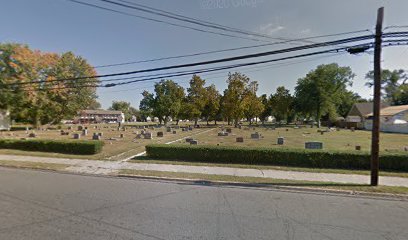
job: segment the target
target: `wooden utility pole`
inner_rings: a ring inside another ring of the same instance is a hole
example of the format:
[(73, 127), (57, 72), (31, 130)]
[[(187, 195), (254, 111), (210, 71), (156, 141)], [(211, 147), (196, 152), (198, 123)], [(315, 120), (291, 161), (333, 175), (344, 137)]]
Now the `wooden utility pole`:
[(375, 37), (374, 60), (374, 93), (373, 116), (372, 133), (371, 156), (371, 186), (378, 186), (379, 174), (379, 141), (380, 119), (381, 91), (381, 67), (382, 33), (382, 28), (384, 13), (384, 8), (382, 7), (378, 9), (377, 15), (376, 32)]

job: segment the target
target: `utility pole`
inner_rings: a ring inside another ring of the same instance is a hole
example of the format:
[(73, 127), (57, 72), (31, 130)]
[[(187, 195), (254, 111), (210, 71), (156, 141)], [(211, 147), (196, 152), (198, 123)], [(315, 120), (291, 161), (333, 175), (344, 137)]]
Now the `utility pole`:
[(379, 174), (379, 141), (380, 119), (381, 90), (381, 68), (382, 32), (382, 28), (384, 13), (384, 8), (382, 7), (378, 9), (377, 15), (376, 32), (375, 37), (374, 60), (374, 93), (373, 116), (372, 132), (371, 155), (371, 186), (378, 186)]

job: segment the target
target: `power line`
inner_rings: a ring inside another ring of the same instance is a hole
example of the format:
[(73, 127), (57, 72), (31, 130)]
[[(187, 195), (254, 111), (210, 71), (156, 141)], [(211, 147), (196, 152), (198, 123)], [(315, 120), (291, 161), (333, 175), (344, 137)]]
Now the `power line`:
[(367, 30), (361, 30), (331, 34), (322, 35), (310, 37), (295, 39), (278, 42), (262, 44), (258, 45), (247, 46), (234, 48), (225, 49), (212, 51), (201, 52), (190, 54), (165, 57), (151, 59), (135, 61), (131, 61), (127, 62), (110, 64), (102, 65), (95, 66), (94, 68), (103, 68), (119, 66), (129, 65), (141, 63), (161, 61), (166, 60), (184, 58), (211, 54), (218, 53), (233, 51), (248, 49), (256, 48), (275, 45), (279, 44), (283, 44), (295, 41), (314, 39), (327, 37), (331, 37), (358, 33), (369, 31), (369, 30), (365, 29)]
[[(147, 78), (118, 83), (112, 86), (126, 85), (139, 82), (143, 82), (167, 78), (184, 76), (186, 75), (197, 74), (222, 70), (237, 68), (245, 66), (249, 66), (262, 64), (266, 63), (275, 62), (292, 59), (310, 56), (318, 55), (326, 53), (339, 53), (348, 49), (342, 46), (342, 48), (326, 50), (315, 52), (297, 55), (286, 57), (275, 59), (253, 62), (238, 64), (225, 66), (213, 69), (196, 70), (189, 73), (172, 74), (164, 76), (158, 77)], [(113, 87), (110, 85), (101, 85), (97, 86), (93, 85), (91, 86), (79, 86), (82, 87)], [(59, 88), (53, 88), (50, 90), (57, 89), (76, 88), (74, 87), (63, 87)], [(48, 88), (44, 90), (49, 90)]]
[[(255, 36), (265, 38), (282, 41), (283, 40), (285, 41), (290, 39), (274, 37), (267, 35), (231, 27), (226, 26), (219, 24), (195, 18), (183, 16), (184, 15), (177, 14), (167, 11), (132, 2), (123, 0), (119, 0), (120, 3), (114, 1), (108, 0), (99, 0), (99, 1), (113, 4), (119, 6), (136, 10), (164, 17), (202, 26), (225, 31), (242, 34), (251, 36)], [(128, 4), (122, 4), (126, 2)]]
[[(262, 71), (268, 69), (278, 68), (302, 63), (319, 60), (319, 59), (333, 57), (343, 53), (333, 53), (332, 55), (315, 57), (314, 58), (305, 60), (292, 62), (284, 63), (279, 63), (269, 64), (264, 66), (250, 67), (245, 69), (239, 70), (244, 73), (248, 73)], [(202, 76), (206, 77), (205, 80), (210, 80), (215, 79), (220, 77), (224, 77), (226, 72), (225, 72), (221, 74), (217, 73), (208, 73), (200, 74), (200, 76)], [(121, 92), (125, 92), (142, 89), (153, 87), (154, 87), (150, 82), (148, 87), (142, 87), (127, 89), (121, 90), (107, 91), (101, 92), (102, 94), (109, 93)], [(184, 83), (189, 82), (189, 80), (185, 80), (187, 81), (175, 82), (178, 83)], [(207, 78), (206, 76), (215, 76), (213, 77)]]
[(270, 41), (266, 41), (247, 37), (239, 36), (223, 33), (211, 31), (193, 27), (165, 21), (148, 17), (143, 16), (129, 13), (117, 10), (104, 7), (93, 4), (75, 0), (66, 0), (68, 1), (87, 6), (100, 9), (111, 12), (114, 12), (120, 14), (137, 18), (155, 22), (183, 28), (201, 32), (206, 33), (229, 37), (233, 38), (237, 38), (261, 42), (268, 42)]
[[(175, 65), (170, 66), (147, 69), (125, 72), (107, 74), (81, 77), (70, 78), (58, 79), (47, 81), (39, 81), (23, 82), (7, 84), (8, 85), (20, 85), (36, 83), (51, 82), (69, 81), (85, 79), (98, 78), (111, 77), (127, 75), (131, 75), (139, 73), (150, 72), (182, 68), (213, 64), (218, 63), (228, 62), (260, 57), (291, 52), (321, 47), (328, 45), (334, 45), (372, 39), (373, 37), (371, 34), (362, 36), (344, 39), (327, 42), (308, 45), (290, 48), (277, 50), (258, 53), (225, 58), (219, 59), (200, 62), (191, 63)], [(340, 49), (347, 49), (344, 47)]]

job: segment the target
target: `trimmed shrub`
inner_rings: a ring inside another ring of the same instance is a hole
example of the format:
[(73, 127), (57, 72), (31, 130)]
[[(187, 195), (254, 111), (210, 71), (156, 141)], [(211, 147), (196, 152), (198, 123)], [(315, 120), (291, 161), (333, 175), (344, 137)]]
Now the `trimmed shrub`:
[(49, 152), (70, 154), (85, 155), (90, 155), (98, 153), (102, 150), (103, 145), (103, 141), (68, 141), (46, 140), (41, 140), (37, 139), (33, 140), (28, 140), (6, 139), (0, 139), (0, 149), (12, 149), (28, 151), (32, 151)]
[[(318, 150), (294, 149), (259, 148), (239, 147), (211, 146), (194, 146), (153, 144), (146, 146), (146, 152), (148, 157), (159, 159), (180, 160), (214, 163), (224, 163), (258, 165), (269, 165), (299, 167), (320, 168), (349, 169), (370, 169), (370, 154), (367, 152), (357, 152), (324, 151)], [(380, 170), (408, 171), (408, 154), (392, 154), (388, 153), (380, 156)]]

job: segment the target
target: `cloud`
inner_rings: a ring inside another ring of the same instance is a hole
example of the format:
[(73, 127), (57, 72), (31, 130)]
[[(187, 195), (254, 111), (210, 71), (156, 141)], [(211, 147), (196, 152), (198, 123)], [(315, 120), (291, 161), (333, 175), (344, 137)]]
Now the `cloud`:
[(267, 23), (269, 24), (264, 24), (259, 27), (260, 31), (263, 33), (270, 35), (272, 35), (272, 34), (282, 30), (286, 28), (285, 27), (280, 25), (278, 25), (271, 23)]

